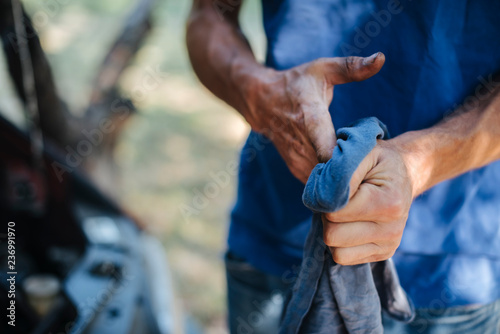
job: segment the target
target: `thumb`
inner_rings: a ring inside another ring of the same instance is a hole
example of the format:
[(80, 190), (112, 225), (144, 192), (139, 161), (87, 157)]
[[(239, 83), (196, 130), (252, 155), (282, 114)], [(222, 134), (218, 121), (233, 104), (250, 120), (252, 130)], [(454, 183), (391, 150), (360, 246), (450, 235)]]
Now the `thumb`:
[(378, 73), (384, 64), (385, 60), (384, 53), (378, 52), (368, 57), (356, 57), (352, 56), (348, 57), (339, 57), (323, 59), (326, 78), (329, 84), (333, 86), (334, 85), (342, 84), (355, 81), (362, 81), (367, 79)]
[[(309, 136), (309, 138), (317, 156), (318, 162), (326, 162), (331, 158), (333, 150), (336, 144), (336, 137), (333, 123), (327, 106), (324, 110), (314, 110), (311, 112), (305, 112), (305, 122), (306, 130)], [(303, 107), (307, 109), (308, 105)], [(311, 107), (312, 110), (315, 107)]]
[(349, 199), (351, 199), (356, 193), (361, 185), (365, 180), (369, 172), (374, 168), (377, 163), (377, 154), (375, 154), (375, 150), (372, 150), (362, 161), (357, 168), (353, 174), (351, 178), (349, 186), (350, 186)]

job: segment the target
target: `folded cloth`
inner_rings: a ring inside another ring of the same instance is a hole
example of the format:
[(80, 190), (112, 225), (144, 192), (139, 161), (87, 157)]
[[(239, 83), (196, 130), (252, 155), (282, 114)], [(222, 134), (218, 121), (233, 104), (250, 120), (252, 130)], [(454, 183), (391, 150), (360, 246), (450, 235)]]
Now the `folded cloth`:
[(342, 266), (334, 262), (330, 251), (323, 241), (323, 228), (321, 213), (338, 211), (347, 204), (349, 197), (349, 183), (354, 172), (363, 159), (375, 146), (378, 139), (387, 139), (388, 133), (384, 124), (374, 117), (360, 120), (349, 127), (339, 129), (337, 133), (337, 143), (331, 159), (327, 162), (318, 164), (313, 170), (305, 187), (303, 198), (304, 204), (313, 211), (312, 226), (307, 238), (301, 267), (284, 312), (280, 332), (284, 334), (299, 333), (347, 333), (366, 334), (383, 333), (381, 318), (381, 308), (398, 320), (407, 322), (411, 321), (414, 315), (413, 305), (400, 285), (398, 277), (391, 260), (368, 264), (349, 266)]

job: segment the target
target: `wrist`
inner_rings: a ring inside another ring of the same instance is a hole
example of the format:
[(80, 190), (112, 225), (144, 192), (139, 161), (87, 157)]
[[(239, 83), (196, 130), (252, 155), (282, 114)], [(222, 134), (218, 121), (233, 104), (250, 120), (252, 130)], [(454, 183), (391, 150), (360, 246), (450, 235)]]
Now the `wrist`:
[(270, 82), (276, 78), (277, 71), (271, 68), (266, 67), (258, 63), (255, 60), (251, 61), (236, 58), (232, 63), (230, 76), (232, 84), (239, 96), (237, 105), (232, 106), (238, 110), (254, 130), (258, 131), (266, 126), (258, 104), (261, 99), (266, 99), (266, 94), (272, 94), (268, 87)]
[(427, 190), (433, 185), (432, 178), (434, 166), (434, 162), (433, 153), (435, 152), (432, 135), (425, 130), (419, 131), (412, 131), (404, 133), (390, 140), (394, 145), (398, 151), (406, 167), (408, 177), (412, 187), (412, 193), (413, 199)]

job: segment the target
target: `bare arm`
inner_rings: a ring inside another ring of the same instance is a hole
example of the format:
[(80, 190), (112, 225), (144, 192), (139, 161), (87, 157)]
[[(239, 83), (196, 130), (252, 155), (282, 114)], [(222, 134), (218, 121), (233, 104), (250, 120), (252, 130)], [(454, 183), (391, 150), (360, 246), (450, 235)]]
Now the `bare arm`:
[(243, 69), (249, 73), (254, 71), (258, 73), (265, 71), (264, 66), (258, 64), (246, 39), (239, 27), (238, 16), (242, 0), (236, 2), (240, 4), (232, 5), (235, 1), (220, 1), (228, 6), (224, 13), (216, 7), (213, 0), (194, 0), (187, 25), (186, 41), (192, 66), (201, 82), (214, 94), (239, 111), (244, 112), (243, 116), (250, 118), (250, 115), (246, 115), (247, 109), (244, 105), (244, 98), (240, 95), (243, 89), (239, 85), (237, 76), (244, 76)]
[(238, 111), (255, 131), (265, 134), (272, 141), (294, 175), (302, 182), (306, 181), (312, 169), (318, 161), (328, 160), (335, 145), (335, 134), (328, 108), (333, 97), (333, 85), (367, 79), (378, 72), (383, 65), (385, 59), (383, 54), (377, 53), (371, 58), (350, 57), (344, 58), (324, 58), (284, 71), (278, 71), (265, 67), (257, 62), (238, 24), (238, 15), (241, 1), (223, 0), (217, 2), (227, 5), (223, 14), (215, 8), (213, 0), (194, 0), (187, 27), (187, 45), (192, 65), (201, 82), (211, 91)]
[(409, 170), (412, 180), (414, 197), (438, 183), (474, 169), (482, 167), (500, 158), (500, 82), (492, 79), (487, 86), (476, 90), (476, 94), (468, 99), (466, 103), (441, 123), (426, 130), (409, 132), (398, 137), (396, 141), (401, 150)]

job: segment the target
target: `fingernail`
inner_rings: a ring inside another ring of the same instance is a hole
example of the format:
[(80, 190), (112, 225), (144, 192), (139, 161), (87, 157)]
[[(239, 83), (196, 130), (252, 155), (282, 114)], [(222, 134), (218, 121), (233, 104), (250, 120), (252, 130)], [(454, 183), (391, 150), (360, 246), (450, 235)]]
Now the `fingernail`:
[(364, 58), (363, 63), (365, 65), (369, 65), (374, 63), (378, 56), (379, 56), (380, 52), (377, 52), (370, 56)]

